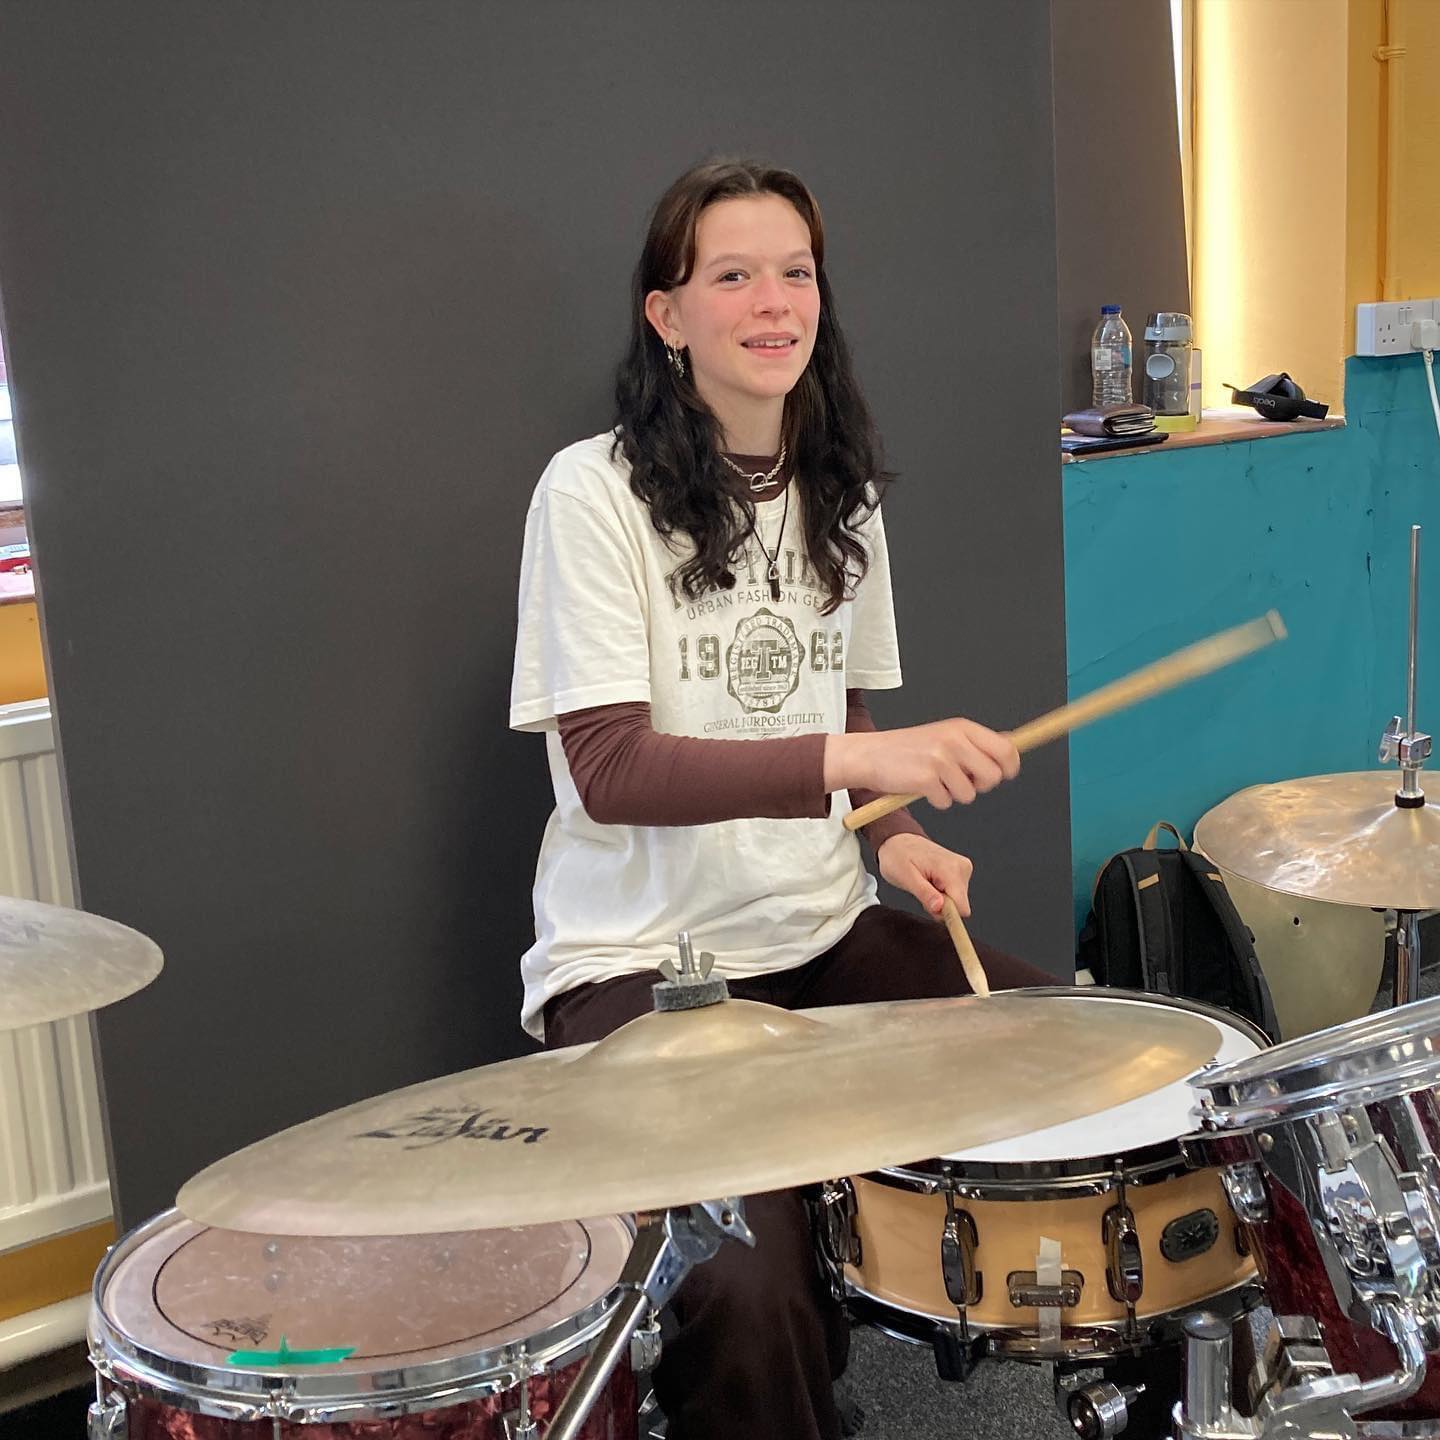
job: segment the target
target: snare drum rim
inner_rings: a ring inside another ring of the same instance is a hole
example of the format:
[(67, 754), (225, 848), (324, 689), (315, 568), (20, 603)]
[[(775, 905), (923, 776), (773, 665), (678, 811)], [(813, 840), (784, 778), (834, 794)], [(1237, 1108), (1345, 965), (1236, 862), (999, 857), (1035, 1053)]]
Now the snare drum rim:
[[(491, 1349), (436, 1361), (346, 1373), (225, 1369), (173, 1357), (151, 1348), (122, 1331), (103, 1310), (104, 1291), (120, 1265), (148, 1241), (185, 1218), (173, 1207), (132, 1230), (116, 1243), (98, 1269), (92, 1287), (88, 1334), (91, 1364), (100, 1376), (123, 1388), (129, 1382), (171, 1407), (218, 1418), (248, 1421), (272, 1417), (314, 1423), (386, 1419), (445, 1408), (509, 1390), (526, 1377), (559, 1368), (593, 1348), (622, 1289), (618, 1285), (583, 1309), (533, 1336)], [(621, 1223), (633, 1239), (636, 1225), (630, 1216), (610, 1216)]]
[(1202, 1128), (1208, 1131), (1245, 1131), (1266, 1124), (1306, 1118), (1317, 1113), (1394, 1098), (1440, 1085), (1440, 996), (1345, 1022), (1277, 1045), (1268, 1052), (1204, 1070), (1191, 1083), (1199, 1094)]
[[(1154, 1144), (1072, 1158), (1008, 1162), (931, 1159), (868, 1173), (863, 1177), (875, 1183), (929, 1194), (952, 1188), (958, 1198), (974, 1200), (1029, 1198), (1037, 1200), (1060, 1199), (1075, 1195), (1107, 1193), (1117, 1187), (1116, 1164), (1121, 1164), (1126, 1186), (1162, 1183), (1193, 1169), (1183, 1156), (1180, 1135)], [(1268, 1036), (1248, 1019), (1206, 1002), (1117, 987), (1041, 986), (1008, 991), (1006, 995), (1130, 1000), (1192, 1012), (1237, 1030), (1263, 1050), (1272, 1046)]]

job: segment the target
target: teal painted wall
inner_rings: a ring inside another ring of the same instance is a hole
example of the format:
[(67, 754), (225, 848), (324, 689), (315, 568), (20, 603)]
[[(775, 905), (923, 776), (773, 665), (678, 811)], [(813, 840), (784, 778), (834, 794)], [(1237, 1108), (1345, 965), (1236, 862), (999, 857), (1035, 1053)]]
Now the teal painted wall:
[(1375, 767), (1377, 739), (1391, 715), (1404, 710), (1409, 525), (1423, 525), (1418, 726), (1440, 736), (1440, 442), (1419, 356), (1349, 360), (1346, 375), (1346, 429), (1063, 465), (1069, 694), (1074, 698), (1211, 632), (1276, 607), (1289, 627), (1289, 640), (1212, 676), (1076, 733), (1070, 740), (1073, 882), (1077, 926), (1088, 909), (1095, 873), (1112, 852), (1139, 843), (1154, 820), (1169, 819), (1187, 836), (1203, 812), (1245, 785), (1311, 774)]

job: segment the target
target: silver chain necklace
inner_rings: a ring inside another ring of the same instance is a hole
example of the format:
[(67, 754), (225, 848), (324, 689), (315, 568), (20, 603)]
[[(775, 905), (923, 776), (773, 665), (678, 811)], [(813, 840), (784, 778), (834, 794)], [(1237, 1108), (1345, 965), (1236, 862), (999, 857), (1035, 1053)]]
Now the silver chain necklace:
[(729, 468), (748, 482), (750, 490), (754, 492), (764, 489), (774, 482), (785, 463), (787, 451), (786, 445), (782, 444), (776, 463), (768, 472), (749, 472), (743, 469), (722, 452), (720, 457)]

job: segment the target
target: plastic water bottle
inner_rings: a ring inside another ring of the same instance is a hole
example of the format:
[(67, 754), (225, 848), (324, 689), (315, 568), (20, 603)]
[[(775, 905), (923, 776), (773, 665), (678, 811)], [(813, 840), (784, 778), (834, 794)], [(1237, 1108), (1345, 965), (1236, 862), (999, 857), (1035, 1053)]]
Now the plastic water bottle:
[(1106, 406), (1132, 403), (1132, 338), (1118, 305), (1105, 305), (1092, 339), (1091, 351), (1092, 371), (1092, 406)]

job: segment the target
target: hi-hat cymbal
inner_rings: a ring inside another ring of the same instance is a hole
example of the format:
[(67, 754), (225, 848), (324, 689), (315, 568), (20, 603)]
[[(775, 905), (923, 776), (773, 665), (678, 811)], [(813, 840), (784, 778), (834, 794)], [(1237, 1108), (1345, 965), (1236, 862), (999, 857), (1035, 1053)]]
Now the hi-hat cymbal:
[[(1393, 801), (1401, 776), (1395, 769), (1317, 776), (1257, 786), (1238, 792), (1204, 815), (1195, 827), (1195, 843), (1222, 868), (1255, 883), (1283, 893), (1345, 905), (1422, 912), (1440, 907), (1440, 805), (1430, 803), (1414, 809), (1398, 808)], [(1435, 801), (1440, 801), (1440, 776), (1434, 776)]]
[(533, 1055), (416, 1085), (304, 1123), (210, 1166), (181, 1190), (177, 1205), (190, 1218), (216, 1227), (276, 1234), (339, 1235), (424, 1233), (518, 1225), (655, 1209), (737, 1194), (752, 1194), (934, 1156), (1080, 1117), (1152, 1091), (1196, 1070), (1214, 1055), (1220, 1038), (1213, 1024), (1189, 1012), (1099, 1000), (1008, 993), (986, 997), (855, 1005), (796, 1012), (736, 999), (698, 1010), (644, 1015), (598, 1043)]
[(35, 901), (0, 896), (0, 1031), (52, 1021), (94, 1010), (120, 1000), (149, 984), (161, 971), (163, 960), (159, 946), (139, 932), (97, 915)]

